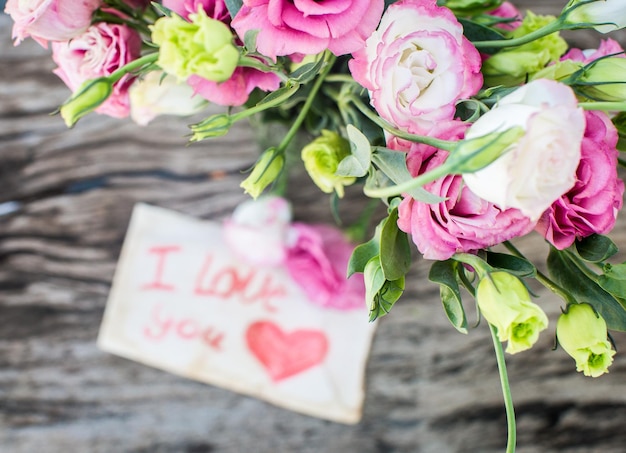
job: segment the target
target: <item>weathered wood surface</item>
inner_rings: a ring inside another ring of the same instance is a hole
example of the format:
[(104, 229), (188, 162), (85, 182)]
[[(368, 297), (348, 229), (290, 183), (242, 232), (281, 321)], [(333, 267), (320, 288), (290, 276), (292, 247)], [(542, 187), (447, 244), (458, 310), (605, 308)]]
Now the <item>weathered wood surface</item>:
[[(46, 50), (29, 41), (13, 49), (8, 18), (0, 15), (0, 201), (17, 201), (19, 210), (0, 217), (0, 452), (348, 452), (502, 452), (506, 434), (504, 414), (491, 340), (484, 324), (463, 337), (449, 325), (440, 306), (437, 287), (427, 282), (428, 263), (416, 262), (405, 297), (380, 324), (369, 363), (363, 422), (355, 426), (346, 426), (291, 413), (259, 401), (161, 372), (99, 351), (95, 342), (114, 268), (134, 202), (147, 202), (206, 219), (221, 219), (244, 197), (238, 187), (241, 171), (254, 161), (256, 150), (250, 130), (242, 125), (226, 137), (207, 144), (184, 146), (187, 120), (160, 119), (147, 128), (95, 115), (83, 119), (75, 129), (67, 131), (60, 118), (48, 116), (69, 94), (52, 72), (53, 65)], [(609, 375), (594, 380), (575, 373), (573, 361), (561, 351), (551, 352), (553, 327), (561, 302), (539, 290), (552, 321), (552, 328), (530, 352), (507, 358), (517, 412), (519, 452), (621, 452), (626, 450), (626, 357), (619, 353)], [(303, 186), (296, 196), (296, 214), (299, 219), (330, 221), (326, 200), (309, 186)], [(546, 248), (536, 236), (518, 244), (532, 256), (542, 257)], [(626, 245), (626, 224), (622, 221), (612, 237)], [(361, 200), (344, 203), (348, 217), (362, 209)], [(580, 46), (597, 45), (597, 37), (590, 33)], [(626, 348), (626, 336), (616, 336), (618, 347)], [(522, 2), (533, 7), (544, 2), (537, 0)], [(543, 13), (559, 6), (537, 6)]]

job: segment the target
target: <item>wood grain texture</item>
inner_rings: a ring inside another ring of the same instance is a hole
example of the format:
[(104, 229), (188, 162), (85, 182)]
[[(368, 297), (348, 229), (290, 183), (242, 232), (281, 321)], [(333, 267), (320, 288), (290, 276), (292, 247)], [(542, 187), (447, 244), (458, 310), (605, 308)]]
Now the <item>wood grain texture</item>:
[[(461, 336), (449, 325), (441, 308), (436, 287), (427, 281), (429, 263), (416, 259), (404, 298), (379, 325), (367, 371), (367, 395), (361, 424), (346, 426), (295, 414), (243, 396), (161, 372), (99, 351), (94, 343), (132, 206), (140, 200), (206, 219), (223, 219), (244, 197), (239, 188), (243, 170), (255, 160), (257, 151), (251, 129), (242, 124), (226, 137), (186, 147), (187, 120), (160, 118), (147, 128), (97, 115), (87, 117), (69, 131), (58, 116), (49, 116), (70, 93), (51, 72), (54, 66), (47, 51), (28, 41), (15, 49), (10, 41), (10, 20), (0, 15), (0, 202), (18, 202), (16, 212), (0, 216), (0, 452), (257, 452), (261, 453), (322, 452), (368, 453), (373, 452), (502, 452), (506, 434), (504, 413), (491, 341), (485, 324)], [(554, 322), (561, 302), (538, 288), (553, 325), (531, 351), (507, 358), (518, 418), (519, 452), (623, 452), (626, 444), (626, 357), (619, 352), (610, 374), (598, 379), (583, 378), (563, 351), (551, 351)], [(311, 221), (331, 221), (327, 199), (299, 176), (294, 183), (297, 218)], [(542, 240), (532, 235), (517, 243), (526, 253), (539, 259), (547, 252)], [(348, 220), (358, 214), (365, 202), (352, 193), (341, 207)], [(519, 1), (539, 12), (553, 12), (559, 2)], [(588, 32), (575, 43), (583, 47), (597, 46), (598, 36)], [(619, 244), (626, 245), (626, 224), (622, 220), (612, 236)], [(626, 337), (617, 335), (618, 348), (626, 348)]]

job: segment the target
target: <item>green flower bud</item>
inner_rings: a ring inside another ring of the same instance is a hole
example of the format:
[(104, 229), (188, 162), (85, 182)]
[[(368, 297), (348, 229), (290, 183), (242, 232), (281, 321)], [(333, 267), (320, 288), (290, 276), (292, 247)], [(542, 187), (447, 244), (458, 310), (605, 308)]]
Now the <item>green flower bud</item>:
[(230, 114), (217, 114), (210, 116), (201, 122), (191, 126), (192, 136), (190, 140), (193, 141), (201, 141), (210, 138), (219, 137), (227, 134), (232, 124), (232, 120)]
[(526, 134), (522, 127), (513, 127), (501, 132), (494, 132), (478, 137), (459, 141), (457, 146), (448, 157), (447, 164), (456, 165), (450, 172), (457, 173), (470, 173), (475, 172), (485, 167), (509, 150)]
[(594, 29), (602, 33), (606, 33), (626, 27), (626, 11), (623, 0), (600, 0), (596, 1), (582, 0), (570, 0), (564, 12), (566, 11), (565, 24), (592, 24)]
[(156, 21), (152, 28), (152, 41), (159, 46), (159, 57), (157, 63), (163, 70), (177, 77), (181, 81), (185, 81), (190, 75), (197, 75), (211, 81), (220, 82), (227, 80), (231, 77), (239, 61), (239, 52), (233, 41), (232, 31), (224, 23), (208, 17), (203, 9), (199, 9), (198, 13), (188, 15), (192, 22), (188, 22), (179, 16), (163, 17)]
[(93, 79), (85, 81), (79, 88), (59, 109), (61, 115), (67, 127), (72, 127), (82, 117), (92, 112), (104, 102), (110, 95), (112, 91), (112, 83), (106, 76), (101, 78)]
[(580, 62), (576, 62), (572, 60), (563, 60), (550, 65), (536, 73), (529, 80), (548, 79), (558, 81), (569, 82), (566, 80), (584, 67), (584, 64)]
[(569, 355), (576, 361), (577, 371), (582, 371), (585, 376), (597, 377), (607, 372), (615, 354), (611, 347), (611, 343), (607, 339), (607, 328), (605, 320), (597, 314), (590, 304), (569, 304), (566, 312), (559, 317), (556, 330), (558, 342)]
[(322, 135), (307, 145), (302, 149), (301, 156), (304, 162), (305, 167), (309, 175), (314, 182), (323, 192), (328, 193), (336, 192), (339, 197), (343, 197), (344, 193), (344, 186), (354, 184), (356, 177), (346, 177), (335, 175), (339, 164), (346, 156), (350, 155), (351, 150), (349, 141), (334, 132), (326, 130), (322, 130)]
[(273, 183), (280, 174), (284, 165), (284, 157), (282, 153), (278, 153), (275, 148), (269, 148), (260, 157), (251, 173), (240, 185), (246, 192), (255, 199), (259, 197), (264, 190), (269, 184)]
[[(525, 82), (527, 77), (541, 70), (551, 62), (556, 62), (567, 50), (568, 46), (566, 41), (557, 33), (553, 33), (521, 46), (504, 49), (487, 59), (483, 64), (482, 70), (486, 85), (493, 86), (497, 85), (514, 86)], [(519, 38), (539, 29), (556, 20), (553, 16), (537, 16), (529, 10), (523, 20), (522, 25), (508, 34), (508, 38)]]
[(513, 354), (530, 348), (538, 340), (539, 332), (547, 328), (548, 318), (539, 306), (532, 302), (528, 291), (524, 285), (518, 278), (507, 272), (501, 271), (495, 271), (480, 280), (476, 292), (476, 298), (480, 311), (486, 320), (497, 329), (498, 337), (501, 342), (508, 341), (506, 352)]
[(626, 72), (626, 58), (618, 57), (608, 57), (598, 59), (591, 64), (583, 71), (581, 75), (573, 84), (576, 91), (586, 97), (593, 100), (600, 101), (617, 102), (626, 101), (626, 83), (623, 79)]

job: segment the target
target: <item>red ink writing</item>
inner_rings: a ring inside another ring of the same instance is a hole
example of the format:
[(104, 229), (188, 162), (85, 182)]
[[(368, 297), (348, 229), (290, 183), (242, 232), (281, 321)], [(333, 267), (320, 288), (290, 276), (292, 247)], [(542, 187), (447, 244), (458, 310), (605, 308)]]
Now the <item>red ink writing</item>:
[(171, 245), (169, 246), (155, 246), (149, 249), (149, 253), (156, 255), (157, 259), (155, 272), (153, 281), (142, 286), (142, 290), (152, 290), (171, 291), (175, 290), (174, 285), (165, 283), (163, 280), (163, 275), (165, 267), (165, 262), (168, 255), (173, 252), (180, 252), (180, 246)]
[(233, 297), (239, 297), (242, 303), (247, 304), (260, 303), (267, 311), (276, 312), (276, 307), (271, 304), (271, 299), (286, 296), (286, 291), (284, 287), (275, 283), (270, 275), (266, 275), (263, 279), (259, 280), (258, 271), (254, 269), (244, 270), (230, 266), (219, 268), (212, 272), (212, 256), (208, 254), (197, 276), (194, 290), (194, 294), (200, 296), (210, 296), (225, 299)]
[(195, 319), (190, 317), (176, 318), (172, 315), (167, 316), (163, 314), (161, 305), (156, 305), (152, 311), (151, 324), (145, 327), (143, 331), (145, 337), (154, 341), (159, 341), (169, 337), (178, 338), (184, 340), (194, 340), (198, 339), (211, 348), (217, 351), (221, 351), (224, 338), (224, 333), (212, 326), (206, 326), (201, 324)]

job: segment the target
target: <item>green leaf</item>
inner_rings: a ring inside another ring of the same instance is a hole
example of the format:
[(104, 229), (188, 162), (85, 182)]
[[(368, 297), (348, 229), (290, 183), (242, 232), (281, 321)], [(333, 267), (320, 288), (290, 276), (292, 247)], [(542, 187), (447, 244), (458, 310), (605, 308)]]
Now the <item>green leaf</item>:
[[(459, 18), (459, 21), (463, 27), (464, 33), (468, 40), (473, 41), (496, 41), (506, 39), (503, 35), (491, 28), (470, 20), (469, 19)], [(501, 49), (495, 48), (480, 48), (481, 52), (488, 54), (494, 54), (496, 53)]]
[(438, 0), (437, 3), (440, 6), (444, 6), (452, 10), (455, 15), (460, 16), (469, 16), (479, 14), (479, 13), (492, 10), (498, 7), (502, 2), (502, 0)]
[(435, 261), (431, 267), (429, 274), (429, 280), (440, 285), (440, 296), (446, 314), (452, 325), (461, 333), (467, 333), (467, 322), (464, 308), (462, 304), (461, 295), (456, 275), (459, 264), (453, 260)]
[(611, 294), (623, 305), (626, 298), (626, 263), (612, 265), (607, 263), (604, 267), (604, 274), (598, 277), (598, 283), (603, 289)]
[(288, 84), (284, 86), (272, 92), (271, 92), (257, 103), (257, 106), (261, 106), (265, 104), (269, 103), (283, 96), (287, 96), (287, 99), (292, 96), (297, 92), (300, 87), (300, 84)]
[(514, 275), (521, 278), (536, 277), (536, 268), (531, 262), (525, 259), (508, 254), (491, 252), (492, 251), (487, 251), (487, 263), (493, 267), (496, 268), (505, 270)]
[[(376, 233), (373, 238), (366, 242), (355, 247), (348, 263), (348, 273), (347, 278), (358, 272), (360, 273), (364, 273), (367, 262), (376, 256), (378, 256), (380, 252), (380, 246), (378, 238), (379, 225), (376, 229)], [(383, 222), (387, 220), (384, 218)]]
[(255, 52), (256, 50), (256, 41), (260, 30), (256, 29), (252, 30), (249, 30), (245, 33), (244, 38), (244, 45), (248, 52)]
[(324, 63), (324, 59), (319, 59), (318, 61), (304, 64), (305, 65), (300, 66), (294, 71), (290, 75), (290, 79), (291, 79), (298, 83), (305, 84), (309, 82), (318, 74)]
[(365, 295), (367, 304), (370, 311), (374, 308), (376, 300), (374, 299), (382, 288), (386, 281), (380, 263), (379, 255), (370, 259), (365, 266), (364, 271), (364, 278), (366, 293)]
[(224, 0), (228, 10), (232, 19), (234, 19), (234, 18), (241, 8), (243, 4), (243, 0)]
[(618, 252), (618, 249), (611, 239), (605, 236), (595, 234), (578, 241), (576, 241), (574, 245), (577, 253), (583, 260), (593, 263), (598, 263), (604, 261)]
[[(413, 179), (406, 165), (406, 154), (402, 152), (387, 149), (380, 147), (376, 147), (375, 151), (372, 155), (372, 161), (393, 183), (398, 184)], [(435, 195), (420, 187), (407, 192), (409, 195), (416, 200), (431, 204), (438, 203), (446, 199)]]
[(351, 154), (347, 156), (339, 163), (336, 174), (340, 176), (347, 176), (362, 177), (366, 175), (370, 167), (371, 155), (371, 147), (367, 137), (352, 125), (347, 125), (347, 134), (350, 142)]
[(380, 260), (382, 269), (386, 279), (390, 281), (396, 280), (404, 276), (409, 270), (411, 262), (411, 254), (409, 242), (407, 234), (399, 229), (397, 225), (398, 217), (398, 209), (396, 208), (391, 211), (381, 231), (380, 246)]
[(370, 322), (389, 313), (396, 301), (400, 298), (404, 291), (405, 285), (405, 279), (404, 276), (402, 278), (394, 281), (386, 281), (376, 296), (374, 296), (374, 300), (370, 310), (370, 315), (369, 320)]
[(626, 331), (626, 311), (619, 301), (583, 273), (571, 260), (565, 252), (561, 252), (552, 247), (547, 260), (548, 270), (553, 280), (571, 294), (580, 303), (589, 303), (605, 320), (609, 329), (621, 331)]

